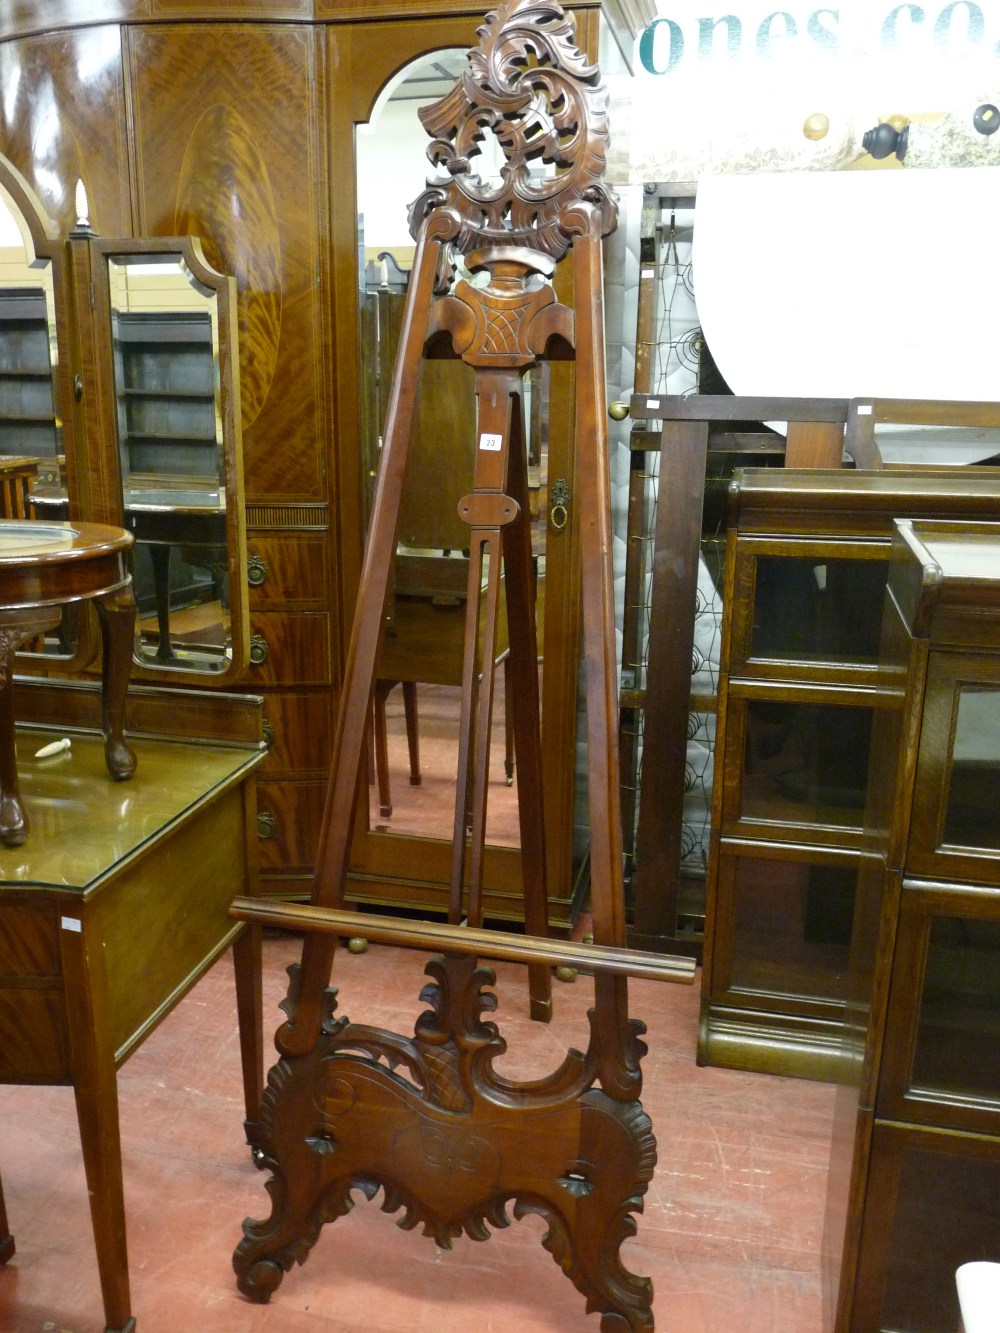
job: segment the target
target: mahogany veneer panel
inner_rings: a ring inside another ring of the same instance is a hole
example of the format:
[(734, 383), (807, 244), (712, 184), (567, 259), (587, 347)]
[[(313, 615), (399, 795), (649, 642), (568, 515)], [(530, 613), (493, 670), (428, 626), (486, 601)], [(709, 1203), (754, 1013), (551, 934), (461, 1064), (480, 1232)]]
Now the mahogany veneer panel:
[(248, 556), (252, 561), (255, 557), (266, 565), (263, 582), (250, 584), (249, 603), (252, 608), (281, 607), (315, 601), (325, 604), (330, 599), (329, 556), (327, 539), (322, 536), (307, 536), (250, 535), (248, 539)]
[(142, 235), (200, 235), (208, 261), (237, 282), (245, 485), (247, 497), (315, 498), (326, 493), (323, 443), (328, 435), (327, 407), (332, 371), (326, 352), (331, 315), (316, 277), (325, 267), (327, 213), (319, 143), (322, 87), (314, 33), (310, 27), (228, 24), (137, 27), (129, 30), (127, 44), (132, 71), (137, 223)]
[[(117, 236), (130, 232), (130, 215), (124, 91), (120, 34), (117, 26), (111, 25), (24, 38), (5, 47), (5, 56), (18, 71), (18, 80), (7, 80), (0, 104), (0, 133), (4, 153), (30, 183), (50, 216), (65, 234), (75, 225), (75, 183), (82, 178), (87, 190), (92, 225), (103, 234)], [(38, 134), (38, 108), (46, 107), (46, 134)]]

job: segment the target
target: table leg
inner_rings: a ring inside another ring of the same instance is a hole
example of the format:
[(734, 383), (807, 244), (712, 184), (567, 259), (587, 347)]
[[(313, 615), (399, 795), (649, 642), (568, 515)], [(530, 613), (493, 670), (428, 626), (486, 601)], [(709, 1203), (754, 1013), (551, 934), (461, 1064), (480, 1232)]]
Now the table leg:
[(373, 711), (374, 709), (374, 737), (375, 765), (380, 815), (385, 819), (392, 815), (386, 720), (386, 700), (397, 681), (378, 679), (375, 685)]
[(504, 705), (505, 751), (504, 765), (506, 785), (512, 787), (514, 780), (515, 757), (514, 744), (514, 690), (511, 684), (509, 663), (510, 659), (509, 652), (504, 658), (503, 667), (505, 691)]
[(404, 704), (404, 713), (410, 770), (409, 785), (421, 785), (421, 776), (419, 754), (419, 729), (416, 685), (416, 681), (402, 681), (402, 689)]
[(158, 638), (156, 656), (158, 661), (174, 661), (170, 627), (170, 569), (171, 545), (158, 542), (150, 542), (147, 547), (152, 565), (158, 630)]
[(15, 746), (15, 727), (13, 707), (13, 660), (17, 637), (5, 631), (0, 631), (0, 719), (0, 842), (9, 847), (21, 845), (25, 841), (28, 831), (28, 820), (20, 799)]
[(43, 614), (35, 610), (13, 609), (2, 613), (0, 620), (0, 844), (11, 847), (22, 845), (27, 837), (29, 822), (20, 798), (16, 758), (13, 691), (14, 653), (20, 645), (55, 624), (51, 611)]
[(102, 632), (102, 729), (105, 740), (105, 754), (108, 771), (115, 780), (128, 779), (136, 768), (136, 757), (124, 740), (125, 705), (132, 657), (136, 608), (132, 587), (130, 582), (124, 587), (95, 600)]
[(234, 941), (233, 950), (245, 1109), (245, 1131), (248, 1144), (256, 1153), (257, 1131), (264, 1079), (262, 980), (262, 931), (259, 923), (249, 923)]
[(131, 1316), (116, 1070), (111, 1036), (104, 954), (99, 940), (90, 948), (83, 921), (75, 917), (62, 917), (59, 935), (73, 1073), (73, 1082), (107, 1329), (105, 1333), (134, 1333), (135, 1319)]

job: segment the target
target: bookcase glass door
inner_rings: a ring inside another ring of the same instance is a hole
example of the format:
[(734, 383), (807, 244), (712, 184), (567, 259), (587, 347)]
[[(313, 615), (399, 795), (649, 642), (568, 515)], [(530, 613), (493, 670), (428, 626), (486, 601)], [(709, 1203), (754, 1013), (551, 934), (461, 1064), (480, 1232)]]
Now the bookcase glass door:
[(928, 934), (925, 967), (914, 1043), (911, 1090), (923, 1098), (948, 1099), (954, 1098), (993, 1103), (1000, 1123), (1000, 920), (977, 920), (956, 915), (932, 917)]
[(1000, 1133), (1000, 890), (992, 887), (903, 881), (884, 1056), (878, 1099), (880, 1117), (995, 1135)]
[(949, 779), (944, 807), (942, 841), (946, 844), (1000, 851), (1000, 686), (967, 685), (958, 689)]

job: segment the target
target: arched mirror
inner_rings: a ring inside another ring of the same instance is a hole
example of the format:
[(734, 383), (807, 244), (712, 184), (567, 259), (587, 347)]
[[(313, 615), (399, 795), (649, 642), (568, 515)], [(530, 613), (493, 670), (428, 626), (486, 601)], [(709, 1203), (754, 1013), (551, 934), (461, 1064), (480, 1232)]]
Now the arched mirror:
[[(467, 592), (469, 529), (457, 514), (458, 500), (473, 488), (477, 416), (474, 372), (462, 362), (448, 357), (423, 362), (398, 531), (396, 560), (375, 695), (373, 763), (365, 832), (356, 839), (352, 855), (359, 872), (375, 877), (399, 874), (431, 883), (440, 877), (453, 834), (462, 662)], [(467, 63), (467, 47), (435, 50), (410, 62), (388, 81), (356, 133), (359, 269), (361, 442), (366, 522), (376, 475), (414, 243), (408, 229), (407, 211), (434, 171), (425, 154), (430, 140), (416, 113), (449, 91)], [(568, 368), (541, 365), (525, 394), (540, 683), (546, 748), (550, 878), (568, 894), (576, 664), (577, 590), (564, 579), (571, 531), (569, 442), (561, 438), (554, 456), (548, 430), (548, 401), (555, 383), (563, 408), (561, 432), (569, 436), (572, 410), (567, 404)], [(503, 607), (497, 660), (483, 669), (496, 671), (487, 825), (487, 915), (517, 916), (516, 869), (520, 843), (510, 705), (505, 688), (506, 631)], [(504, 152), (486, 132), (476, 170), (484, 179), (498, 178)]]
[[(64, 303), (62, 252), (57, 230), (26, 181), (6, 159), (0, 156), (0, 519), (50, 519), (75, 514), (64, 430), (65, 413), (61, 381), (57, 308)], [(66, 608), (59, 627), (33, 641), (20, 655), (20, 667), (37, 658), (72, 660), (80, 643), (75, 608)]]
[(235, 338), (235, 283), (209, 266), (195, 238), (148, 241), (95, 241), (93, 268), (102, 292), (95, 315), (104, 332), (99, 344), (105, 360), (105, 417), (113, 424), (123, 525), (135, 535), (133, 571), (138, 610), (134, 665), (156, 675), (199, 682), (235, 679), (246, 668), (248, 635), (244, 584), (246, 563), (238, 384)]

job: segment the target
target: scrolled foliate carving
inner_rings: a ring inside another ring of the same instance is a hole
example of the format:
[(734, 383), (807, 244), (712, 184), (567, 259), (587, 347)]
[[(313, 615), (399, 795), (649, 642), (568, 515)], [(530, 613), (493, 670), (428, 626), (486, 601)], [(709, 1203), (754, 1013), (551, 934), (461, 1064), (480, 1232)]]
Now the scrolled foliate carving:
[[(603, 1320), (602, 1327), (645, 1332), (652, 1328), (651, 1284), (625, 1267), (620, 1247), (632, 1236), (657, 1157), (650, 1121), (638, 1100), (619, 1100), (591, 1082), (602, 1063), (598, 1052), (571, 1055), (552, 1075), (515, 1083), (496, 1076), (491, 1062), (506, 1049), (495, 1023), (483, 1017), (495, 1008), (494, 973), (469, 956), (431, 958), (421, 999), (429, 1006), (417, 1019), (412, 1037), (331, 1017), (314, 1051), (280, 1061), (270, 1073), (255, 1137), (262, 1165), (270, 1171), (271, 1218), (247, 1222), (233, 1261), (240, 1288), (252, 1301), (266, 1302), (292, 1265), (304, 1262), (324, 1223), (347, 1215), (357, 1190), (370, 1200), (383, 1191), (382, 1211), (402, 1214), (397, 1223), (406, 1230), (419, 1226), (444, 1249), (463, 1233), (478, 1242), (527, 1214), (537, 1214), (547, 1225), (541, 1242)], [(593, 1027), (591, 1043), (600, 1041), (600, 1025)]]
[[(561, 216), (576, 200), (590, 200), (601, 213), (603, 235), (615, 228), (616, 206), (602, 181), (608, 134), (608, 94), (596, 67), (587, 62), (574, 43), (574, 22), (553, 0), (509, 0), (490, 13), (479, 33), (480, 45), (468, 53), (469, 67), (448, 94), (418, 113), (432, 140), (427, 157), (449, 174), (432, 180), (410, 209), (410, 230), (416, 239), (429, 216), (441, 209), (460, 221), (454, 245), (463, 254), (477, 248), (523, 246), (559, 259), (571, 243)], [(486, 134), (493, 133), (505, 157), (499, 185), (483, 180), (474, 167)]]

